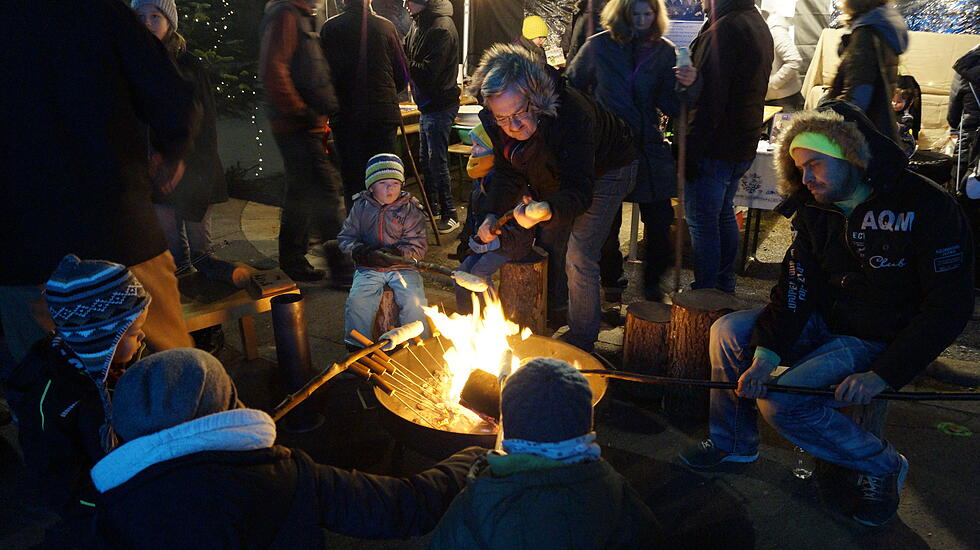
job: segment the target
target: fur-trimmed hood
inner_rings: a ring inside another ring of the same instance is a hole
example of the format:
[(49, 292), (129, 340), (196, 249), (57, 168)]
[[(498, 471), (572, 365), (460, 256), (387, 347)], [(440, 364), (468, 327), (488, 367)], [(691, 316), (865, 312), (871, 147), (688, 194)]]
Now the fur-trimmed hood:
[(852, 104), (839, 100), (823, 101), (815, 111), (804, 111), (796, 114), (781, 135), (775, 150), (773, 160), (778, 178), (777, 189), (782, 196), (790, 196), (805, 190), (801, 180), (802, 176), (789, 153), (789, 145), (796, 136), (805, 132), (813, 132), (825, 135), (841, 147), (847, 161), (865, 170), (869, 184), (876, 190), (884, 189), (895, 182), (898, 175), (906, 166), (905, 157), (895, 143), (876, 130), (867, 116)]
[(479, 66), (473, 76), (469, 92), (485, 105), (485, 98), (500, 93), (508, 88), (515, 89), (527, 97), (533, 109), (543, 116), (556, 117), (557, 113), (559, 92), (558, 85), (560, 78), (555, 70), (540, 61), (528, 50), (518, 45), (498, 43), (488, 48), (482, 57)]

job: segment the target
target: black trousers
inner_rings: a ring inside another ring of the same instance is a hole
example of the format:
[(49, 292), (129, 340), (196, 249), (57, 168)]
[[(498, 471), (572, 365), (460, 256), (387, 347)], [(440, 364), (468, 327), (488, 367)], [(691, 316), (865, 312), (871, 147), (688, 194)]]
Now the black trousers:
[(365, 172), (367, 161), (373, 156), (380, 153), (395, 153), (397, 132), (397, 125), (380, 124), (368, 121), (360, 124), (338, 123), (332, 126), (335, 145), (340, 158), (340, 166), (346, 209), (350, 209), (352, 202), (352, 197), (359, 192), (364, 190)]
[(342, 227), (346, 212), (341, 195), (341, 184), (339, 175), (331, 160), (323, 150), (322, 134), (306, 132), (273, 134), (284, 161), (287, 180), (283, 204), (279, 237), (279, 265), (285, 269), (302, 269), (310, 266), (305, 257), (308, 246), (309, 231), (311, 226), (317, 227), (323, 240), (335, 240)]
[[(665, 200), (637, 203), (644, 226), (645, 258), (643, 284), (648, 297), (659, 296), (659, 281), (673, 262), (673, 245), (670, 241), (670, 226), (673, 220), (674, 214), (670, 199)], [(622, 221), (622, 210), (615, 217), (609, 234), (603, 245), (600, 263), (600, 273), (602, 285), (606, 287), (615, 287), (619, 278), (623, 275), (623, 256), (620, 251), (619, 234)]]

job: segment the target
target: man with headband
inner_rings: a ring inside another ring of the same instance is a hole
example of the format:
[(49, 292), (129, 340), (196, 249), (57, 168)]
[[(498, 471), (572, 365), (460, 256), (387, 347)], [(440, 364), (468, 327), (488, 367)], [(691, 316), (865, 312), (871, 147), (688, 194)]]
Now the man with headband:
[[(875, 527), (889, 521), (897, 512), (900, 489), (909, 470), (909, 461), (890, 444), (841, 413), (839, 407), (867, 403), (882, 390), (898, 390), (914, 378), (960, 334), (973, 312), (973, 249), (967, 221), (951, 197), (932, 182), (909, 171), (897, 145), (874, 129), (868, 118), (850, 104), (832, 100), (816, 111), (795, 116), (775, 152), (780, 191), (786, 198), (779, 211), (793, 217), (794, 240), (785, 256), (781, 275), (767, 307), (725, 315), (712, 326), (709, 345), (713, 380), (738, 382), (736, 391), (711, 390), (710, 438), (681, 453), (681, 461), (696, 469), (710, 469), (725, 463), (749, 463), (758, 457), (756, 410), (782, 435), (814, 456), (857, 472), (859, 493), (853, 519)], [(766, 393), (765, 383), (836, 388), (835, 398)], [(790, 367), (770, 381), (777, 365)]]

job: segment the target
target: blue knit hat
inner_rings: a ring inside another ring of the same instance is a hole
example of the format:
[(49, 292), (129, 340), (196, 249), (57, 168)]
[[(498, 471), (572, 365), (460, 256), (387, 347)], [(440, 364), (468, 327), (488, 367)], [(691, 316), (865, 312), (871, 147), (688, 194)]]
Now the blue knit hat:
[(125, 266), (107, 261), (89, 260), (84, 261), (71, 254), (63, 258), (46, 284), (45, 295), (50, 315), (56, 327), (56, 332), (81, 361), (83, 371), (101, 387), (103, 386), (117, 345), (123, 334), (149, 305), (150, 297), (141, 284)]
[(533, 359), (507, 378), (501, 393), (501, 418), (505, 438), (550, 443), (563, 441), (587, 434), (592, 431), (593, 417), (592, 393), (589, 383), (579, 371), (568, 363), (557, 359), (541, 357)]
[(388, 153), (383, 153), (375, 155), (368, 160), (365, 172), (365, 188), (369, 190), (372, 184), (385, 179), (395, 179), (403, 183), (405, 182), (404, 165), (401, 159), (396, 155)]

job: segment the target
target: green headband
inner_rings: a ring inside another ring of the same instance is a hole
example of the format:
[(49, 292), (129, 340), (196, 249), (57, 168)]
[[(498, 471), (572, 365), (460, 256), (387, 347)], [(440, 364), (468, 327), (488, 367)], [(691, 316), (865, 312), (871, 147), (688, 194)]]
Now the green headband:
[(840, 146), (825, 135), (813, 132), (804, 132), (796, 135), (790, 144), (789, 149), (790, 155), (795, 148), (803, 148), (815, 151), (832, 157), (850, 162), (845, 156)]

